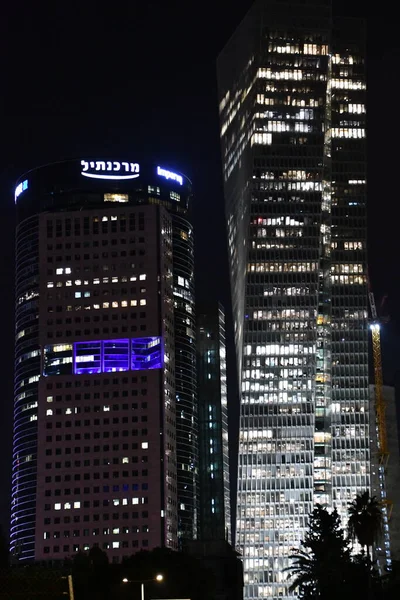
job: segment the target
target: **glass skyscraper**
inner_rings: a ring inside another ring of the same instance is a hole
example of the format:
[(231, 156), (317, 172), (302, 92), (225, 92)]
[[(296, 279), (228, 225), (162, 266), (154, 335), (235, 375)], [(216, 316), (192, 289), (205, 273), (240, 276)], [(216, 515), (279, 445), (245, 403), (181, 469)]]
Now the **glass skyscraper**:
[(218, 302), (196, 306), (197, 328), (197, 371), (198, 393), (199, 451), (200, 514), (200, 539), (205, 541), (216, 540), (231, 541), (231, 527), (229, 465), (227, 385), (225, 329), (225, 316), (223, 307)]
[(288, 598), (288, 558), (305, 534), (308, 516), (316, 503), (336, 508), (345, 520), (348, 502), (359, 492), (369, 488), (369, 468), (366, 243), (366, 177), (364, 23), (358, 20), (334, 18), (330, 0), (309, 1), (257, 0), (219, 57), (218, 74), (222, 153), (236, 347), (241, 383), (241, 405), (237, 505), (237, 544), (244, 558), (245, 598)]

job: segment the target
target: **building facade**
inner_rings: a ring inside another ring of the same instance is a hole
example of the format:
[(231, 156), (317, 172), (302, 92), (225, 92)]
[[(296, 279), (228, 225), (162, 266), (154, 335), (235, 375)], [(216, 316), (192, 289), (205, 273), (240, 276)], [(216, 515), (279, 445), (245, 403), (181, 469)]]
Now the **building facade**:
[(229, 473), (228, 418), (225, 329), (225, 314), (221, 304), (197, 305), (197, 364), (199, 431), (200, 513), (200, 540), (220, 540), (231, 541), (230, 482)]
[[(160, 546), (178, 548), (178, 508), (196, 526), (197, 429), (194, 335), (193, 258), (193, 233), (190, 217), (191, 184), (187, 178), (162, 167), (128, 162), (74, 160), (52, 164), (29, 172), (20, 178), (15, 191), (17, 210), (15, 384), (11, 553), (20, 560), (62, 559), (97, 544), (116, 562), (138, 550)], [(192, 403), (178, 394), (183, 384)]]
[(329, 507), (336, 506), (345, 523), (348, 503), (358, 492), (369, 488), (369, 423), (365, 189), (366, 185), (364, 26), (360, 21), (333, 18), (330, 0), (291, 2), (283, 0), (257, 0), (221, 54), (218, 61), (219, 101), (228, 240), (237, 356), (242, 390), (240, 427), (237, 508), (237, 544), (244, 557), (245, 598), (289, 597), (287, 568), (292, 549), (298, 546), (306, 531), (308, 517), (316, 502)]
[(370, 389), (371, 398), (370, 410), (371, 462), (371, 494), (377, 498), (382, 503), (383, 523), (383, 533), (379, 545), (376, 549), (376, 556), (380, 566), (384, 569), (391, 566), (393, 561), (398, 562), (400, 558), (400, 462), (399, 411), (396, 400), (396, 387), (383, 386), (382, 391), (385, 404), (385, 429), (384, 436), (387, 453), (387, 457), (383, 460), (380, 456), (382, 437), (379, 437), (376, 420), (375, 386), (371, 384)]

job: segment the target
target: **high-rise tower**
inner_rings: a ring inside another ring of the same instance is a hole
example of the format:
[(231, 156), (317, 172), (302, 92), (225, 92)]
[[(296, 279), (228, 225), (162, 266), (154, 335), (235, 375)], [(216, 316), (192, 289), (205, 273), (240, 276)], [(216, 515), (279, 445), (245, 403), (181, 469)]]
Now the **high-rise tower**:
[(333, 18), (330, 0), (303, 1), (257, 0), (219, 57), (218, 66), (221, 137), (236, 348), (242, 388), (237, 506), (237, 543), (244, 556), (245, 598), (275, 598), (288, 596), (288, 574), (284, 571), (292, 548), (304, 537), (308, 516), (315, 503), (337, 507), (344, 519), (348, 503), (356, 493), (369, 487), (367, 313), (366, 262), (366, 188), (364, 27), (362, 21)]
[(229, 476), (228, 419), (225, 329), (225, 316), (223, 306), (218, 303), (197, 305), (197, 358), (198, 390), (199, 435), (200, 529), (201, 540), (222, 540), (231, 541), (230, 485)]
[(186, 518), (185, 533), (196, 529), (197, 491), (197, 422), (195, 373), (193, 271), (193, 232), (189, 214), (191, 183), (186, 177), (159, 166), (109, 160), (73, 160), (40, 167), (22, 176), (17, 184), (16, 353), (11, 551), (21, 560), (63, 558), (96, 544), (117, 561), (138, 549), (159, 546), (178, 548), (178, 510)]

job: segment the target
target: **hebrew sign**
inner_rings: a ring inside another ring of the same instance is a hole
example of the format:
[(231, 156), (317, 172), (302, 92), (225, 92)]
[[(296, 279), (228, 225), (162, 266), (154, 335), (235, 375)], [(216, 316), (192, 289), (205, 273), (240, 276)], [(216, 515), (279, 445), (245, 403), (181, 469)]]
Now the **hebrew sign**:
[(118, 180), (133, 179), (139, 177), (140, 172), (140, 168), (138, 163), (111, 161), (89, 161), (81, 160), (81, 165), (82, 169), (81, 174), (86, 177), (97, 179), (103, 179)]

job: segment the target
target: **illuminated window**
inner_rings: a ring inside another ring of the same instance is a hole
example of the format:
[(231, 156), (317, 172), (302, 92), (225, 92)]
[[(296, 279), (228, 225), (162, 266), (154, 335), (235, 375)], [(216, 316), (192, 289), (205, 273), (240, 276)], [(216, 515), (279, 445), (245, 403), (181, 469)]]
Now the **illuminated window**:
[(129, 339), (121, 339), (117, 340), (103, 341), (103, 372), (125, 371), (129, 369)]
[(129, 200), (128, 194), (123, 194), (107, 193), (105, 194), (104, 195), (104, 202), (127, 203)]
[(151, 194), (151, 193), (155, 194), (160, 195), (160, 188), (157, 186), (150, 186), (149, 184), (148, 189), (148, 193)]
[(141, 448), (144, 449), (148, 449), (149, 445), (148, 447), (148, 442), (142, 442), (141, 444)]
[(256, 145), (254, 144), (263, 145), (271, 145), (272, 143), (272, 134), (270, 133), (254, 133), (251, 138), (251, 145)]

